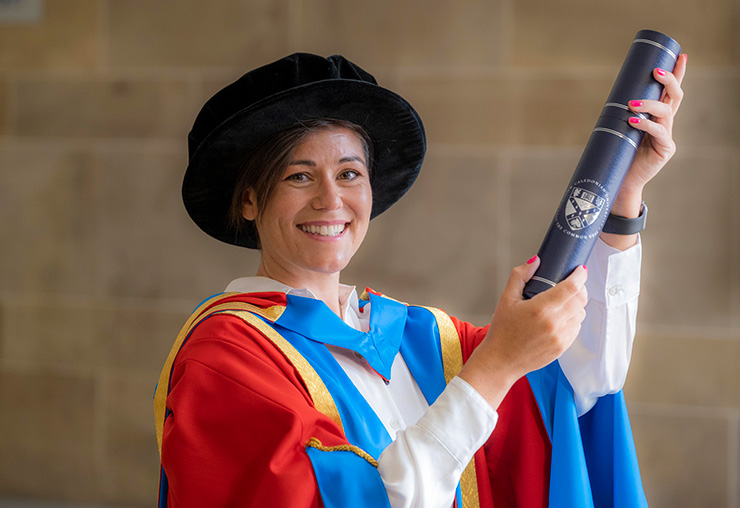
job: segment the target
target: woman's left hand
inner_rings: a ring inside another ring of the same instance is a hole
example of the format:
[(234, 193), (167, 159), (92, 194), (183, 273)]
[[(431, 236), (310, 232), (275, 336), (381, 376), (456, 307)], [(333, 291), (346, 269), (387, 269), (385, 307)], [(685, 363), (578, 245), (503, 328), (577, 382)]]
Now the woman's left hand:
[[(652, 119), (642, 119), (636, 116), (630, 120), (630, 125), (635, 128), (644, 131), (645, 135), (611, 209), (611, 213), (628, 218), (638, 217), (641, 211), (642, 193), (644, 186), (655, 177), (676, 152), (676, 145), (672, 136), (674, 119), (684, 95), (681, 85), (687, 67), (687, 54), (680, 54), (673, 72), (656, 68), (653, 72), (653, 77), (665, 87), (663, 95), (660, 100), (649, 100), (639, 99), (628, 102), (631, 110), (653, 116)], [(601, 238), (609, 244), (621, 249), (634, 245), (636, 239), (603, 233)]]

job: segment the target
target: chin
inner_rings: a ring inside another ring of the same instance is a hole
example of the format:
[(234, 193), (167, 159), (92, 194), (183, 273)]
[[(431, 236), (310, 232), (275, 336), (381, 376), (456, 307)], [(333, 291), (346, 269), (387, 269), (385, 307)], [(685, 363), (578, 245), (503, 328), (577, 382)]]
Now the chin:
[(352, 257), (335, 257), (337, 258), (323, 259), (318, 259), (314, 258), (309, 264), (313, 271), (326, 274), (331, 274), (341, 272), (349, 263)]

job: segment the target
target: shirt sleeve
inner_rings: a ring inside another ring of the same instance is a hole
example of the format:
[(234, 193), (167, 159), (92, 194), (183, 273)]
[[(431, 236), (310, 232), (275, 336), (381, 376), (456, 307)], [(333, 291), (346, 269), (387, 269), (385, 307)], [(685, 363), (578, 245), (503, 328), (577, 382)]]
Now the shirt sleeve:
[(641, 242), (624, 251), (616, 250), (599, 239), (588, 261), (589, 275), (586, 285), (589, 297), (586, 309), (586, 316), (579, 335), (573, 344), (559, 359), (561, 367), (574, 391), (579, 417), (589, 411), (601, 396), (618, 392), (623, 387), (630, 362), (636, 326), (636, 319), (640, 286)]
[(465, 380), (455, 377), (417, 423), (399, 432), (396, 439), (383, 452), (378, 461), (378, 469), (387, 491), (391, 506), (395, 508), (450, 508), (454, 501), (456, 489), (462, 473), (477, 451), (486, 441), (495, 427), (498, 417), (497, 413)]

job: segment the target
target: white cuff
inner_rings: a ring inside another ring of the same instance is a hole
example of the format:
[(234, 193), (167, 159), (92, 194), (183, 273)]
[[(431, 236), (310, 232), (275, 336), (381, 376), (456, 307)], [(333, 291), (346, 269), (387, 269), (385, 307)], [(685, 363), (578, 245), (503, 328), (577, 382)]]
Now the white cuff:
[(467, 382), (455, 376), (417, 423), (398, 433), (396, 440), (383, 451), (378, 460), (378, 469), (389, 496), (390, 503), (393, 508), (449, 508), (453, 502), (460, 477), (477, 450), (486, 442), (496, 425), (498, 414)]
[(617, 392), (623, 387), (629, 366), (635, 333), (637, 308), (640, 285), (641, 247), (640, 241), (634, 246), (624, 251), (618, 251), (599, 239), (588, 261), (589, 273), (586, 285), (590, 297), (586, 309), (586, 316), (577, 339), (558, 361), (574, 391), (576, 407), (579, 416), (590, 410), (599, 397)]
[(471, 386), (465, 381), (458, 377), (454, 377), (440, 396), (425, 414), (416, 424), (431, 434), (450, 454), (459, 464), (463, 471), (476, 451), (484, 444), (494, 429), (498, 419), (498, 414), (488, 402)]

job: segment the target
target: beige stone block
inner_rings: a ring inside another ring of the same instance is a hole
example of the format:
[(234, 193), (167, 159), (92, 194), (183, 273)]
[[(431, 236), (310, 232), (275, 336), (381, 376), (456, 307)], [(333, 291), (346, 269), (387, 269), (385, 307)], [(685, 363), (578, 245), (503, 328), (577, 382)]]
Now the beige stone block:
[(574, 79), (556, 78), (546, 79), (521, 77), (510, 79), (509, 86), (510, 107), (514, 108), (511, 115), (506, 117), (499, 116), (493, 111), (489, 112), (490, 121), (502, 122), (511, 133), (511, 143), (518, 145), (536, 145), (585, 147), (592, 131), (601, 113), (612, 86), (612, 81), (601, 79)]
[(631, 411), (631, 419), (646, 497), (651, 507), (660, 508), (687, 508), (728, 506), (728, 454), (734, 453), (729, 438), (728, 420), (721, 418), (695, 416), (678, 416), (667, 414)]
[(382, 0), (371, 2), (349, 2), (337, 0), (308, 0), (302, 5), (299, 43), (310, 51), (326, 55), (338, 53), (344, 54), (371, 72), (378, 67), (433, 67), (456, 68), (489, 67), (499, 65), (504, 55), (503, 28), (505, 20), (501, 1), (479, 2), (468, 0), (452, 2), (414, 0), (405, 2)]
[(240, 68), (256, 66), (285, 55), (290, 34), (288, 22), (287, 3), (268, 0), (254, 0), (247, 2), (236, 0), (223, 0), (208, 3), (192, 0), (175, 2), (152, 2), (145, 0), (114, 0), (108, 2), (109, 46), (109, 60), (113, 67), (171, 67), (194, 66), (205, 67), (232, 66)]
[(7, 365), (27, 365), (72, 368), (85, 372), (100, 368), (142, 372), (156, 378), (182, 325), (191, 309), (186, 307), (179, 311), (139, 305), (133, 306), (120, 301), (113, 304), (85, 304), (48, 299), (43, 302), (9, 301), (2, 308), (0, 354)]
[(732, 253), (732, 234), (738, 234), (730, 209), (737, 196), (732, 190), (733, 160), (728, 156), (722, 155), (698, 157), (679, 154), (645, 190), (645, 200), (650, 208), (649, 226), (642, 235), (644, 248), (640, 306), (640, 320), (655, 325), (678, 326), (682, 325), (723, 327), (730, 326), (732, 308), (730, 274), (738, 255)]
[(101, 487), (102, 495), (108, 502), (126, 506), (150, 506), (157, 495), (160, 469), (160, 465), (155, 433), (152, 399), (156, 378), (125, 376), (111, 376), (105, 384), (105, 417), (107, 424), (105, 436), (105, 452), (106, 460), (101, 472), (102, 482)]
[(498, 299), (495, 289), (497, 285), (498, 250), (501, 246), (497, 242), (497, 163), (492, 157), (437, 155), (431, 149), (418, 181), (402, 200), (372, 222), (366, 242), (343, 275), (344, 282), (373, 288), (390, 296), (410, 303), (440, 307), (464, 319), (472, 319), (477, 316), (490, 316)]
[(161, 80), (143, 80), (71, 79), (23, 79), (18, 81), (13, 123), (15, 133), (21, 136), (76, 137), (172, 138), (185, 139), (192, 120), (187, 100), (187, 86), (185, 81), (165, 79)]
[(639, 331), (634, 347), (633, 358), (625, 390), (630, 401), (647, 403), (740, 408), (740, 371), (737, 367), (740, 362), (740, 337), (730, 337), (714, 339), (641, 334)]
[(31, 23), (0, 25), (0, 69), (55, 69), (90, 68), (95, 67), (98, 49), (99, 13), (101, 2), (95, 0), (45, 0), (44, 5), (44, 16), (38, 23)]
[(696, 147), (706, 148), (735, 147), (740, 136), (740, 123), (737, 118), (740, 113), (740, 78), (736, 77), (696, 73), (691, 67), (682, 85), (685, 95), (674, 128), (674, 135), (679, 151)]
[(0, 374), (0, 427), (0, 492), (19, 496), (49, 497), (61, 500), (76, 501), (89, 501), (95, 497), (94, 437), (94, 404), (95, 392), (93, 380), (50, 373), (30, 373), (2, 370)]
[(677, 40), (699, 66), (736, 65), (740, 56), (737, 51), (738, 37), (738, 13), (734, 3), (721, 0), (669, 2), (665, 0), (647, 3), (636, 0), (617, 2), (590, 2), (586, 0), (573, 0), (545, 3), (530, 0), (513, 2), (513, 36), (511, 44), (511, 62), (517, 66), (542, 66), (547, 67), (620, 65), (626, 55), (633, 37), (641, 29), (648, 28), (663, 32)]
[(86, 306), (48, 300), (35, 303), (19, 301), (10, 301), (4, 306), (2, 323), (4, 340), (2, 355), (5, 361), (10, 364), (29, 365), (59, 365), (92, 368), (96, 367), (99, 356), (97, 350), (95, 324), (96, 309)]
[(101, 291), (111, 296), (183, 299), (191, 301), (193, 307), (204, 298), (223, 290), (230, 281), (238, 277), (256, 274), (260, 255), (255, 251), (228, 245), (211, 238), (199, 230), (189, 218), (183, 206), (181, 196), (181, 184), (186, 165), (186, 150), (184, 145), (181, 150), (144, 151), (138, 152), (122, 149), (101, 150), (96, 158), (98, 186), (96, 190), (97, 228), (96, 258), (100, 260)]
[(119, 305), (101, 309), (95, 314), (96, 345), (100, 352), (102, 364), (113, 369), (139, 373), (143, 376), (149, 376), (150, 380), (156, 380), (171, 348), (180, 330), (192, 309), (186, 308), (181, 311), (164, 310), (153, 307), (129, 307)]
[(46, 293), (61, 292), (69, 294), (94, 294), (96, 266), (92, 250), (92, 196), (93, 184), (88, 156), (82, 152), (52, 149), (4, 147), (0, 149), (0, 180), (2, 216), (0, 223), (0, 235), (3, 239), (3, 247), (0, 251), (0, 289), (5, 291)]
[(413, 77), (402, 81), (399, 91), (416, 109), (424, 122), (430, 147), (439, 143), (462, 144), (509, 145), (514, 141), (513, 133), (504, 119), (511, 118), (514, 113), (508, 82), (502, 77), (476, 78), (450, 77)]
[(597, 120), (612, 85), (605, 80), (547, 79), (519, 76), (471, 77), (409, 78), (402, 82), (401, 94), (414, 105), (425, 123), (430, 143), (478, 144), (509, 147), (513, 145), (530, 146), (585, 146), (591, 131)]

